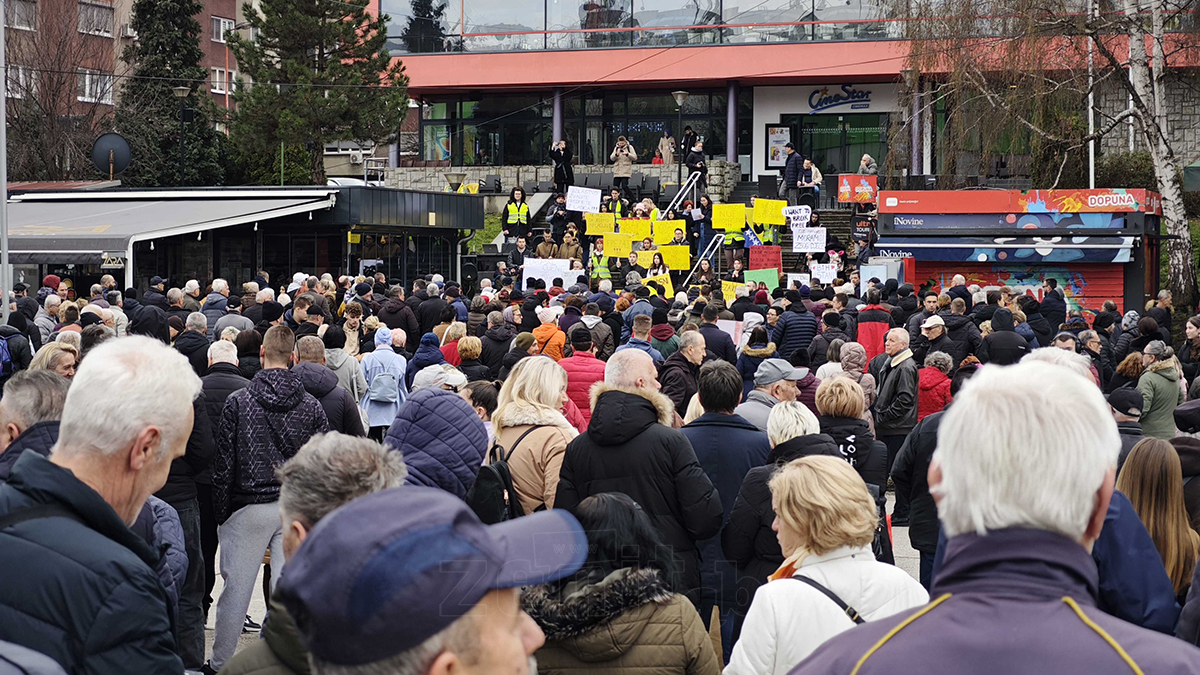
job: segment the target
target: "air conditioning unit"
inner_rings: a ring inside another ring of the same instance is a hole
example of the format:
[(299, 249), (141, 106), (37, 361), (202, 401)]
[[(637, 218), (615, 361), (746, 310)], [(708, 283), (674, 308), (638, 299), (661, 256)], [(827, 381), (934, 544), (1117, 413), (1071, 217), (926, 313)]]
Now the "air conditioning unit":
[(362, 151), (358, 150), (352, 150), (349, 155), (351, 164), (362, 164), (364, 160), (364, 156)]
[(130, 23), (125, 23), (121, 25), (121, 30), (120, 34), (122, 38), (132, 39), (136, 39), (138, 36), (136, 31), (135, 31)]

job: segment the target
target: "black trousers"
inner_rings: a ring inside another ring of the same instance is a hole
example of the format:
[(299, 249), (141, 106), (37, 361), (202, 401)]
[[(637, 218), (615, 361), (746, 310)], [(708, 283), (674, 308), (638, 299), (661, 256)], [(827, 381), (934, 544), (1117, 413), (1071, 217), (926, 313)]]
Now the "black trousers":
[(178, 618), (176, 627), (181, 658), (186, 669), (199, 670), (203, 664), (205, 656), (205, 615), (203, 604), (206, 569), (202, 543), (203, 539), (201, 511), (197, 498), (173, 504), (179, 516), (184, 536), (185, 549), (189, 563), (183, 586), (180, 590)]
[(199, 509), (200, 523), (200, 541), (203, 564), (204, 593), (202, 598), (203, 614), (206, 619), (213, 603), (212, 592), (215, 583), (216, 565), (216, 552), (218, 544), (217, 525), (214, 514), (211, 484), (197, 483), (197, 501)]
[[(880, 437), (887, 447), (887, 455), (889, 476), (896, 457), (908, 434), (896, 434), (894, 435), (884, 435)], [(909, 494), (900, 494), (900, 491), (896, 491), (896, 500), (893, 509), (892, 516), (893, 522), (897, 520), (907, 520), (909, 512)]]

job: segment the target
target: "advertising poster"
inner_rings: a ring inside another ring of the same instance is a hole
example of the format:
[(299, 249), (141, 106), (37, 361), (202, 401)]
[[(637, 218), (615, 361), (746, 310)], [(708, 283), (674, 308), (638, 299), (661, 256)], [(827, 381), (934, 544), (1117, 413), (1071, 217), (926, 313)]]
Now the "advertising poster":
[(786, 165), (787, 156), (785, 145), (791, 141), (791, 126), (769, 125), (766, 127), (767, 151), (767, 168), (782, 168)]
[(838, 178), (838, 201), (845, 203), (875, 203), (877, 194), (877, 175), (840, 174)]

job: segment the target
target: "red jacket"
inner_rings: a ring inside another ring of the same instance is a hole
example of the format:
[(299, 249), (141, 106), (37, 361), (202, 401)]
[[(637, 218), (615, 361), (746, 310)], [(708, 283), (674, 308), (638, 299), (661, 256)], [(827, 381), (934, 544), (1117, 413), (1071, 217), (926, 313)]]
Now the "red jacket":
[(567, 387), (568, 398), (575, 404), (586, 421), (590, 422), (591, 413), (590, 406), (590, 388), (596, 381), (603, 381), (605, 373), (605, 363), (589, 352), (577, 352), (573, 356), (560, 360), (559, 365), (566, 371), (568, 380)]
[(951, 379), (937, 368), (931, 367), (926, 367), (919, 370), (918, 413), (918, 422), (933, 413), (940, 412), (952, 399), (950, 392)]
[(884, 344), (887, 331), (894, 327), (890, 312), (879, 305), (868, 305), (861, 308), (858, 314), (857, 340), (866, 350), (868, 364), (876, 356), (884, 352)]
[(442, 346), (440, 349), (447, 363), (456, 367), (460, 365), (462, 361), (458, 351), (458, 340), (454, 340)]

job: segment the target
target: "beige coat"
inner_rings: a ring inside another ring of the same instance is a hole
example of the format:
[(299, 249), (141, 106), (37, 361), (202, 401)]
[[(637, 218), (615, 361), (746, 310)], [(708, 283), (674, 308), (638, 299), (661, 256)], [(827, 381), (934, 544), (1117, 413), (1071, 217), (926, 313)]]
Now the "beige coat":
[(673, 137), (660, 137), (658, 145), (658, 149), (663, 159), (664, 164), (670, 165), (674, 164)]
[[(560, 412), (517, 401), (497, 410), (492, 420), (495, 439), (506, 452), (512, 451), (508, 463), (517, 494), (526, 515), (543, 506), (548, 510), (553, 508), (563, 456), (567, 444), (579, 434)], [(529, 434), (514, 449), (517, 439), (534, 425), (546, 425)]]
[(614, 147), (613, 151), (610, 155), (610, 159), (613, 163), (613, 174), (615, 178), (627, 178), (632, 176), (633, 166), (637, 158), (636, 152), (630, 143), (625, 146), (626, 153), (622, 154), (618, 154), (618, 148)]

